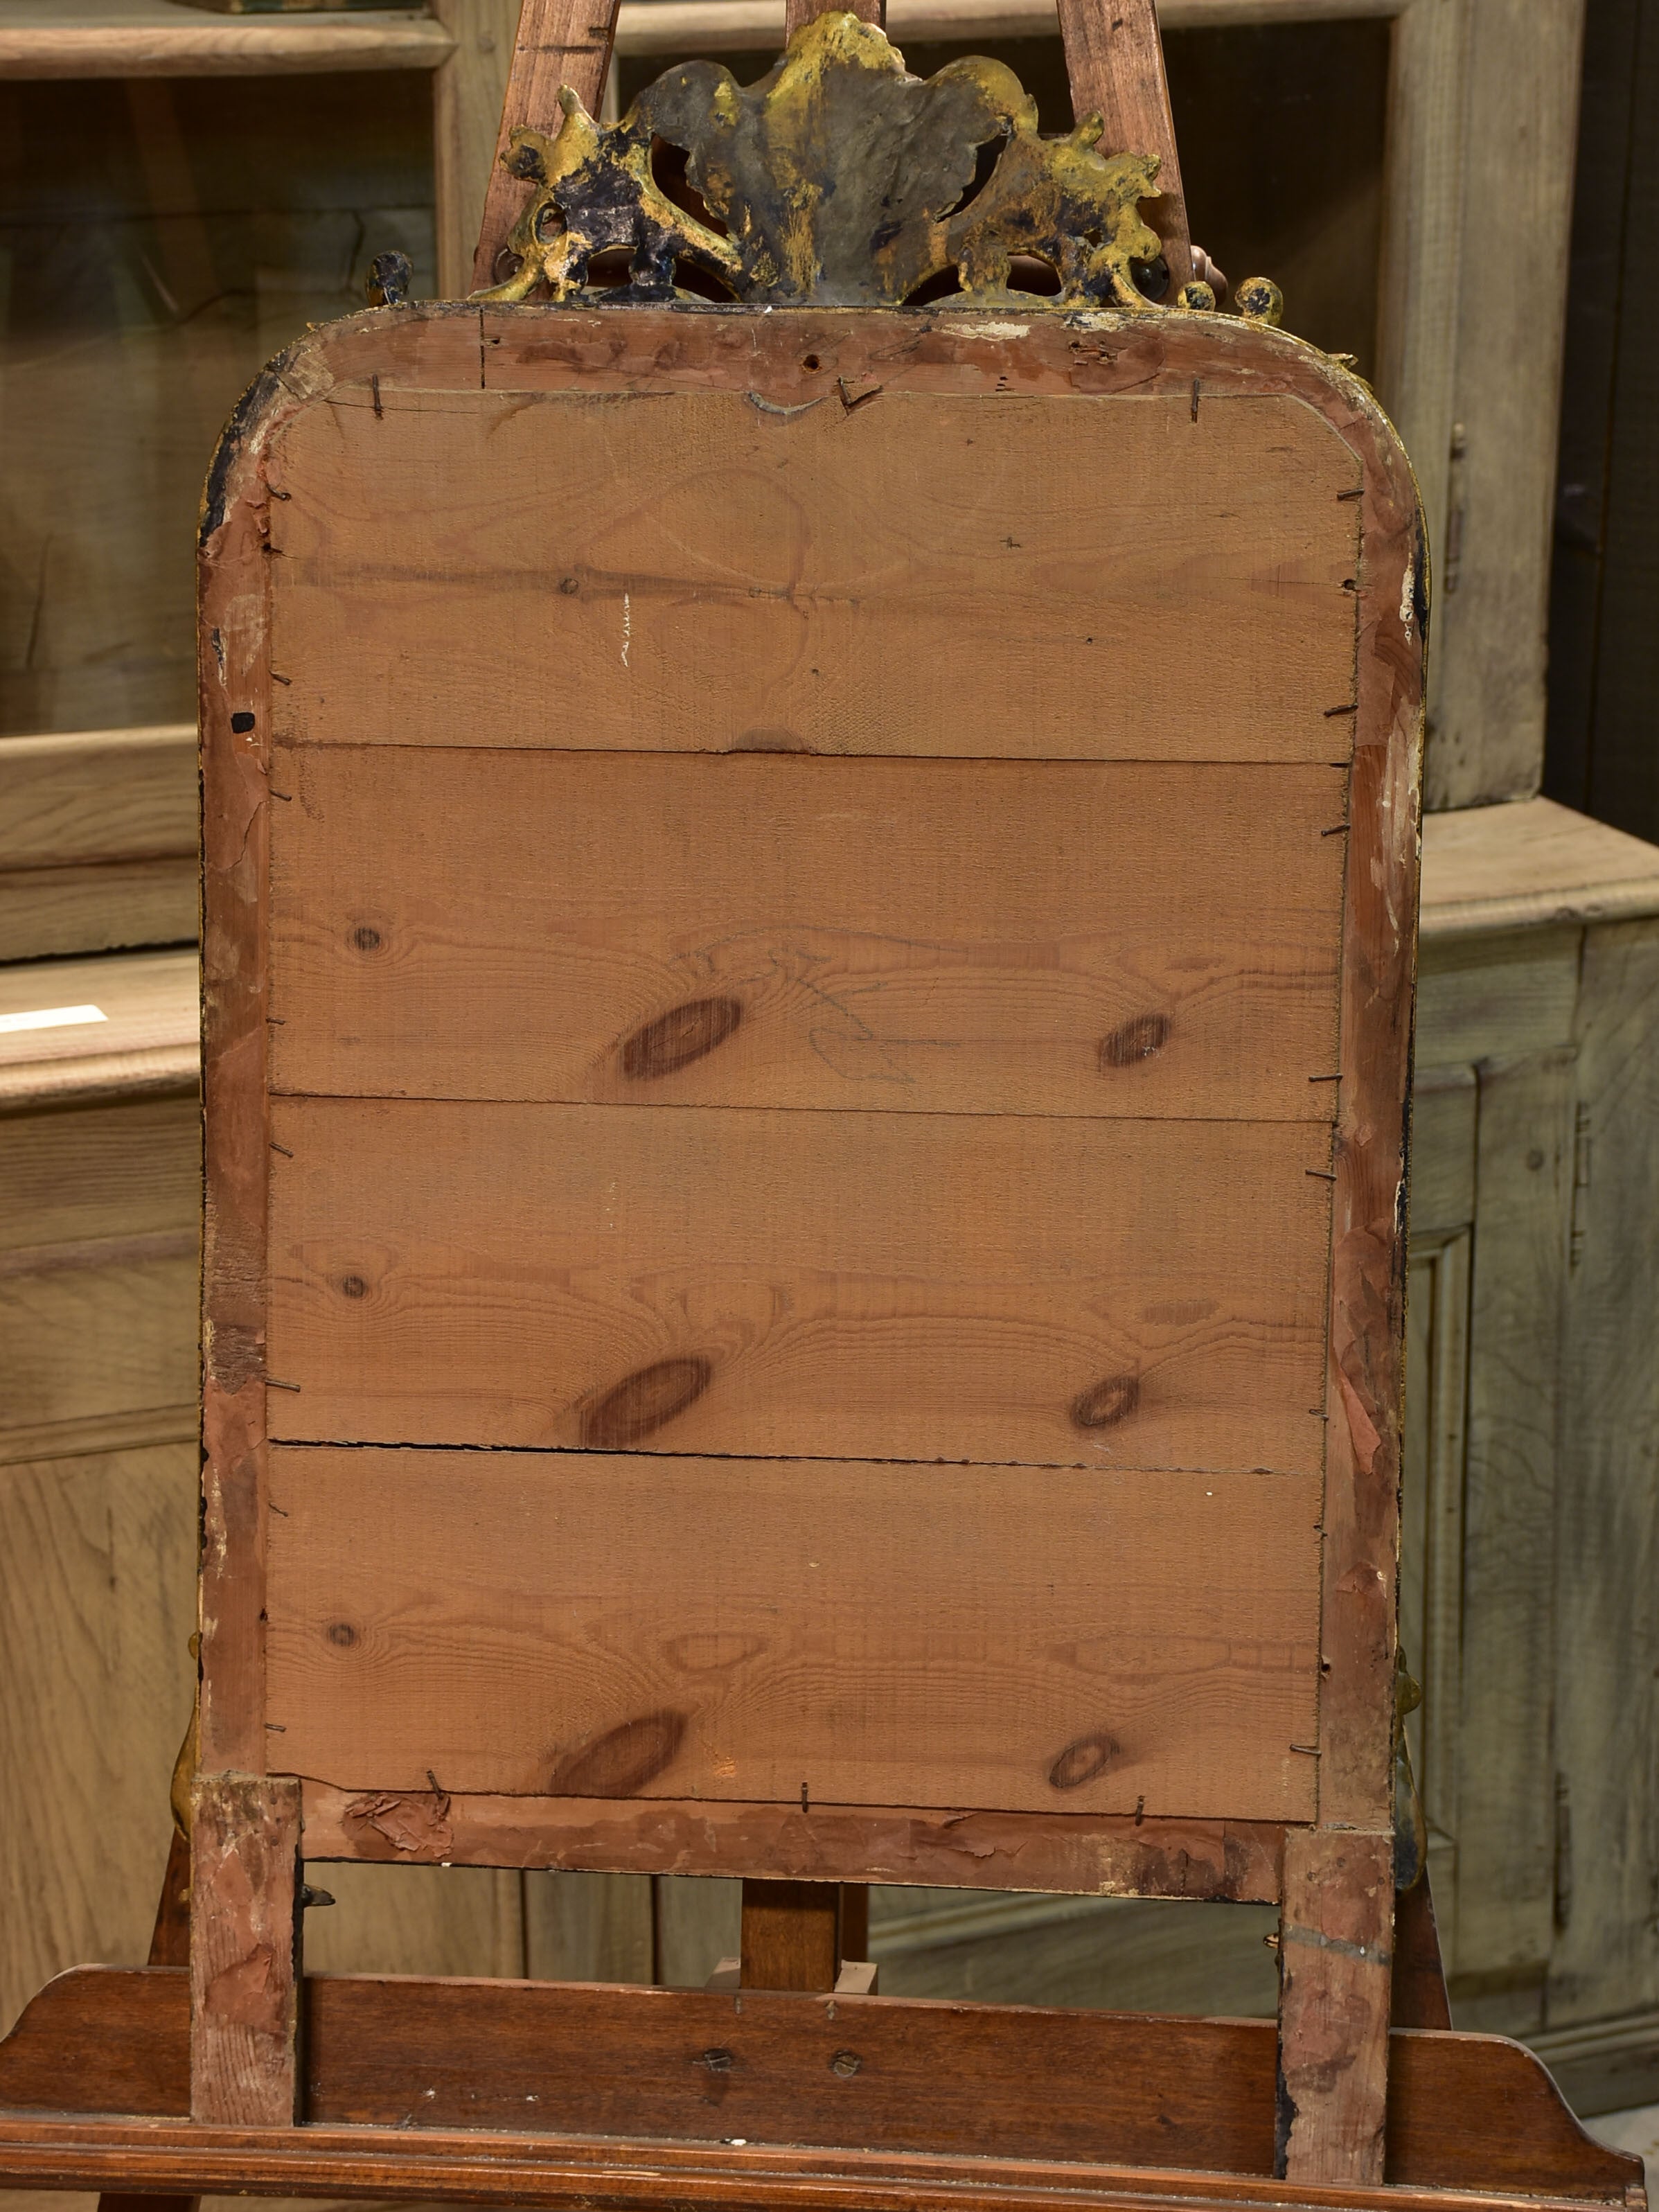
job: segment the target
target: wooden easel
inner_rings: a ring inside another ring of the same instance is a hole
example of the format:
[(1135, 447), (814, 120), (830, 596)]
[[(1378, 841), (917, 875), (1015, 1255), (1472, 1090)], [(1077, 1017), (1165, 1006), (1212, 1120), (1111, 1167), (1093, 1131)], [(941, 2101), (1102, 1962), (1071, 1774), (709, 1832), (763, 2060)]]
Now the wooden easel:
[[(1640, 2201), (1638, 2163), (1589, 2144), (1528, 2052), (1450, 2031), (1425, 1881), (1395, 1894), (1395, 1630), (1405, 1164), (1425, 580), (1409, 467), (1363, 386), (1273, 330), (1270, 285), (1225, 321), (1194, 271), (1152, 0), (1060, 6), (1076, 106), (1104, 117), (1103, 145), (1045, 146), (993, 64), (910, 90), (878, 35), (793, 0), (776, 105), (684, 71), (632, 131), (594, 132), (616, 1), (526, 0), (471, 304), (381, 309), (304, 340), (248, 394), (209, 479), (202, 537), (208, 1206), (202, 1676), (185, 1969), (174, 1850), (151, 1966), (60, 1977), (0, 2047), (0, 2184), (614, 2205), (1139, 2206), (1176, 2201), (1407, 2209)], [(742, 1875), (743, 1955), (705, 1991), (303, 1975), (302, 1857)], [(1282, 1995), (1278, 2024), (902, 2002), (870, 1995), (863, 1898), (883, 1881), (1278, 1904)], [(678, 199), (648, 166), (671, 112), (694, 139)], [(904, 198), (905, 133), (932, 130), (927, 204)], [(592, 296), (587, 264), (624, 242), (625, 305)], [(890, 204), (824, 242), (890, 157)], [(679, 278), (724, 281), (738, 310), (702, 313)], [(979, 144), (1031, 181), (970, 187)], [(1134, 274), (1163, 253), (1170, 306), (1149, 305)], [(1021, 257), (1060, 285), (1058, 310), (1018, 280)], [(957, 303), (898, 307), (948, 272)], [(851, 113), (862, 167), (833, 167)], [(539, 276), (566, 305), (517, 306)]]

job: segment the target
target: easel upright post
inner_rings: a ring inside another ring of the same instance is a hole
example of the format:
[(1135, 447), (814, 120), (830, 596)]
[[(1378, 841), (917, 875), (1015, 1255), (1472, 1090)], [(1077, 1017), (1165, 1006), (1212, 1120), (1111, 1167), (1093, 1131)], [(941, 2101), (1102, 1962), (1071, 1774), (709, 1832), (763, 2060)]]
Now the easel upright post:
[(1194, 276), (1190, 234), (1155, 0), (1060, 0), (1059, 14), (1075, 114), (1079, 120), (1097, 111), (1103, 119), (1103, 149), (1109, 152), (1128, 151), (1158, 157), (1158, 199), (1147, 204), (1147, 219), (1161, 240), (1170, 271), (1170, 295), (1174, 298)]

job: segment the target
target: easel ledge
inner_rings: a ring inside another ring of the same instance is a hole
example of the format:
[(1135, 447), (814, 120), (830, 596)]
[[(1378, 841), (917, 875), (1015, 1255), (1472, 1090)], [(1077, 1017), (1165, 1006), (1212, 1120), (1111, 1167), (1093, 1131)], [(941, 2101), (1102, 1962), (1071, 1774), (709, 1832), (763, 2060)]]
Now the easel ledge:
[[(1490, 2205), (1644, 2205), (1641, 2161), (1590, 2142), (1531, 2052), (1501, 2038), (1396, 2029), (1391, 2033), (1386, 2179), (1381, 2188), (1289, 2182), (1271, 2178), (1275, 2024), (896, 1999), (414, 1978), (307, 1977), (302, 2003), (306, 2122), (286, 2130), (189, 2121), (189, 1975), (185, 1969), (84, 1967), (58, 1977), (31, 2002), (0, 2055), (0, 2186), (163, 2192), (328, 2195), (616, 2207), (745, 2204), (921, 2212), (970, 2204), (1016, 2212), (1045, 2207), (1356, 2207), (1356, 2212), (1474, 2212)], [(126, 2106), (125, 2113), (65, 2111), (70, 2094)], [(1088, 2155), (1103, 2140), (1119, 2153), (1111, 2165)]]

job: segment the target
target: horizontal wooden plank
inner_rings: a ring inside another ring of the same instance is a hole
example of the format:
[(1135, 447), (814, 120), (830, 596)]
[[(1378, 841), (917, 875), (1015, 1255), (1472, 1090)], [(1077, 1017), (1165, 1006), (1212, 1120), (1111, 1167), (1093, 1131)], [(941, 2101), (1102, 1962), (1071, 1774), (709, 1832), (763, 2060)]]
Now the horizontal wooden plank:
[[(621, 54), (687, 55), (750, 50), (778, 51), (783, 44), (785, 0), (622, 0), (617, 21), (616, 49)], [(887, 0), (884, 23), (894, 41), (982, 42), (1025, 37), (1059, 37), (1055, 0)], [(1352, 17), (1388, 17), (1401, 14), (1409, 0), (1160, 0), (1158, 20), (1164, 29), (1322, 21)]]
[[(287, 679), (274, 707), (276, 738), (313, 742), (507, 745), (630, 750), (778, 750), (939, 756), (1320, 762), (1346, 757), (1352, 734), (1358, 538), (1359, 461), (1314, 409), (1291, 398), (1000, 395), (871, 391), (853, 408), (816, 352), (803, 358), (799, 406), (781, 407), (736, 392), (426, 392), (342, 383), (278, 432), (272, 453), (273, 665)], [(1191, 661), (1202, 639), (1203, 682), (1174, 679)]]
[(453, 52), (454, 40), (444, 26), (418, 9), (375, 10), (362, 15), (289, 15), (255, 21), (227, 20), (176, 0), (4, 0), (0, 8), (0, 79), (259, 74), (413, 68), (436, 69)]
[(276, 757), (272, 782), (293, 796), (273, 830), (273, 1088), (303, 1093), (1322, 1121), (1334, 1119), (1342, 841), (1322, 834), (1346, 809), (1342, 775), (1321, 768), (607, 755), (374, 747), (301, 749)]
[(1484, 1060), (1516, 1058), (1568, 1045), (1573, 1036), (1583, 929), (1565, 925), (1489, 936), (1475, 934), (1425, 939), (1419, 951), (1415, 1055), (1419, 1066), (1472, 1065)]
[(173, 1405), (101, 1413), (0, 1431), (0, 1465), (9, 1466), (102, 1453), (122, 1453), (181, 1443), (198, 1447), (201, 1430), (199, 1396)]
[(142, 1098), (127, 1103), (10, 1117), (0, 1143), (0, 1249), (197, 1228), (201, 1209), (200, 1115), (193, 1100)]
[(1328, 1133), (1318, 1127), (979, 1116), (277, 1099), (272, 1108), (269, 1346), (270, 1436), (290, 1440), (544, 1446), (1074, 1464), (1319, 1469), (1322, 1464)]
[(194, 1086), (198, 1066), (198, 956), (193, 948), (185, 951), (34, 963), (0, 972), (0, 1109), (33, 1107), (84, 1097)]
[(793, 2142), (986, 2157), (1027, 2156), (1267, 2174), (1272, 2171), (1273, 2036), (1269, 2025), (909, 2001), (788, 1995), (499, 1984), (467, 2000), (459, 2036), (441, 1984), (331, 1978), (309, 1983), (306, 2015), (308, 2118), (325, 2124), (394, 2124), (412, 2107), (423, 2127), (545, 2127), (694, 2142)]
[[(307, 1989), (307, 2060), (315, 2120), (394, 2124), (413, 2106), (418, 2125), (526, 2125), (526, 2112), (553, 2125), (708, 2141), (804, 2142), (985, 2157), (1030, 2155), (1263, 2175), (1271, 2171), (1273, 2021), (862, 1998), (499, 1985), (471, 1998), (466, 2030), (442, 2029), (444, 1986), (428, 1981), (315, 1980)], [(1388, 2181), (1546, 2191), (1619, 2202), (1636, 2161), (1585, 2136), (1533, 2055), (1498, 2039), (1403, 2033), (1390, 2036)], [(714, 2052), (730, 2053), (730, 2069), (705, 2063)], [(398, 2095), (416, 2081), (432, 2095)]]
[(420, 1791), (362, 1793), (307, 1781), (302, 1795), (307, 1858), (631, 1875), (658, 1872), (693, 1878), (741, 1875), (762, 1868), (786, 1880), (864, 1880), (927, 1888), (1029, 1891), (1075, 1896), (1273, 1903), (1279, 1897), (1284, 1829), (1269, 1824), (1046, 1812), (1040, 1815), (900, 1807), (798, 1806), (709, 1800), (565, 1798)]
[(1313, 1476), (1116, 1473), (586, 1454), (273, 1449), (267, 1552), (267, 1719), (286, 1770), (365, 1791), (417, 1790), (434, 1773), (446, 1790), (607, 1799), (633, 1796), (1308, 1820), (1316, 1808), (1313, 1741), (1318, 1677), (1319, 1480)]
[(1570, 923), (1632, 919), (1659, 913), (1659, 847), (1542, 798), (1507, 804), (1462, 809), (1424, 817), (1421, 928), (1425, 938), (1438, 939)]
[(70, 863), (196, 854), (198, 812), (196, 730), (192, 723), (118, 731), (0, 738), (0, 868), (39, 867)]
[[(58, 1425), (88, 1423), (185, 1406), (197, 1396), (199, 1267), (195, 1226), (128, 1239), (9, 1252), (0, 1267), (0, 1373), (7, 1379), (0, 1409), (0, 1432), (29, 1431), (31, 1456), (75, 1446), (50, 1434)], [(101, 1425), (94, 1431), (100, 1446), (112, 1439)]]
[[(1168, 2203), (1431, 2212), (1452, 2191), (1460, 2212), (1528, 2203), (1631, 2203), (1641, 2162), (1589, 2139), (1531, 2052), (1496, 2037), (1395, 2030), (1390, 2037), (1385, 2191), (1291, 2185), (1268, 2179), (1275, 2030), (1273, 2022), (795, 1996), (355, 1977), (307, 1978), (307, 2129), (241, 2133), (181, 2125), (188, 2096), (188, 1975), (184, 1970), (85, 1967), (42, 1990), (0, 2051), (0, 2100), (20, 2117), (0, 2121), (0, 2172), (21, 2178), (242, 2188), (460, 2192), (486, 2202), (705, 2205), (784, 2198), (810, 2212), (856, 2200), (886, 2212), (941, 2212), (951, 2201), (1030, 2212), (1055, 2199), (1139, 2212)], [(856, 2150), (783, 2150), (816, 2130)], [(617, 2114), (605, 2142), (586, 2135), (598, 2111)], [(921, 2151), (893, 2154), (924, 2124), (935, 2130)], [(1047, 2130), (1035, 2154), (1014, 2148), (1038, 2123)], [(673, 2119), (652, 2142), (643, 2124), (672, 2107)], [(144, 2118), (64, 2123), (76, 2112)], [(1015, 2134), (980, 2142), (1000, 2118)], [(556, 2169), (545, 2133), (562, 2130)]]
[(33, 959), (131, 945), (184, 943), (198, 935), (196, 734), (193, 724), (0, 738), (0, 961)]
[(0, 961), (28, 960), (141, 946), (182, 945), (198, 935), (198, 870), (193, 856), (145, 860), (103, 862), (61, 867), (0, 871)]

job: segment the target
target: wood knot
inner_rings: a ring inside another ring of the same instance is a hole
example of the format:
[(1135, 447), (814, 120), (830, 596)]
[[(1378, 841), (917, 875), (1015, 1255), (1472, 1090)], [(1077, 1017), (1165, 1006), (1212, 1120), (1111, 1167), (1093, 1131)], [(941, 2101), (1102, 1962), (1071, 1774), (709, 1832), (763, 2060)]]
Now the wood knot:
[(655, 1363), (624, 1378), (583, 1412), (580, 1438), (586, 1448), (599, 1450), (629, 1449), (682, 1413), (706, 1390), (713, 1376), (713, 1364), (708, 1358), (696, 1354), (671, 1358)]
[(1172, 1027), (1169, 1017), (1160, 1013), (1146, 1013), (1124, 1022), (1102, 1039), (1097, 1050), (1101, 1069), (1128, 1067), (1155, 1056), (1166, 1044)]
[(628, 1721), (556, 1762), (550, 1784), (551, 1795), (609, 1798), (632, 1796), (670, 1765), (684, 1740), (688, 1716), (683, 1712), (666, 1708)]
[(1109, 1735), (1098, 1731), (1076, 1738), (1063, 1749), (1051, 1765), (1048, 1779), (1052, 1789), (1063, 1791), (1076, 1789), (1097, 1778), (1118, 1755), (1118, 1745)]
[(327, 1640), (336, 1647), (345, 1649), (356, 1646), (359, 1640), (358, 1632), (353, 1625), (344, 1620), (336, 1620), (329, 1624), (326, 1632)]
[(1074, 1425), (1082, 1429), (1091, 1431), (1115, 1426), (1130, 1416), (1139, 1405), (1139, 1379), (1132, 1373), (1102, 1379), (1082, 1392), (1073, 1402), (1070, 1413)]
[(363, 924), (352, 928), (349, 939), (355, 949), (365, 954), (374, 952), (381, 948), (383, 942), (381, 933), (372, 925)]
[(622, 1072), (630, 1079), (650, 1080), (673, 1073), (718, 1048), (734, 1032), (743, 1018), (743, 1002), (732, 997), (717, 996), (690, 1001), (647, 1022), (625, 1039), (621, 1048)]

